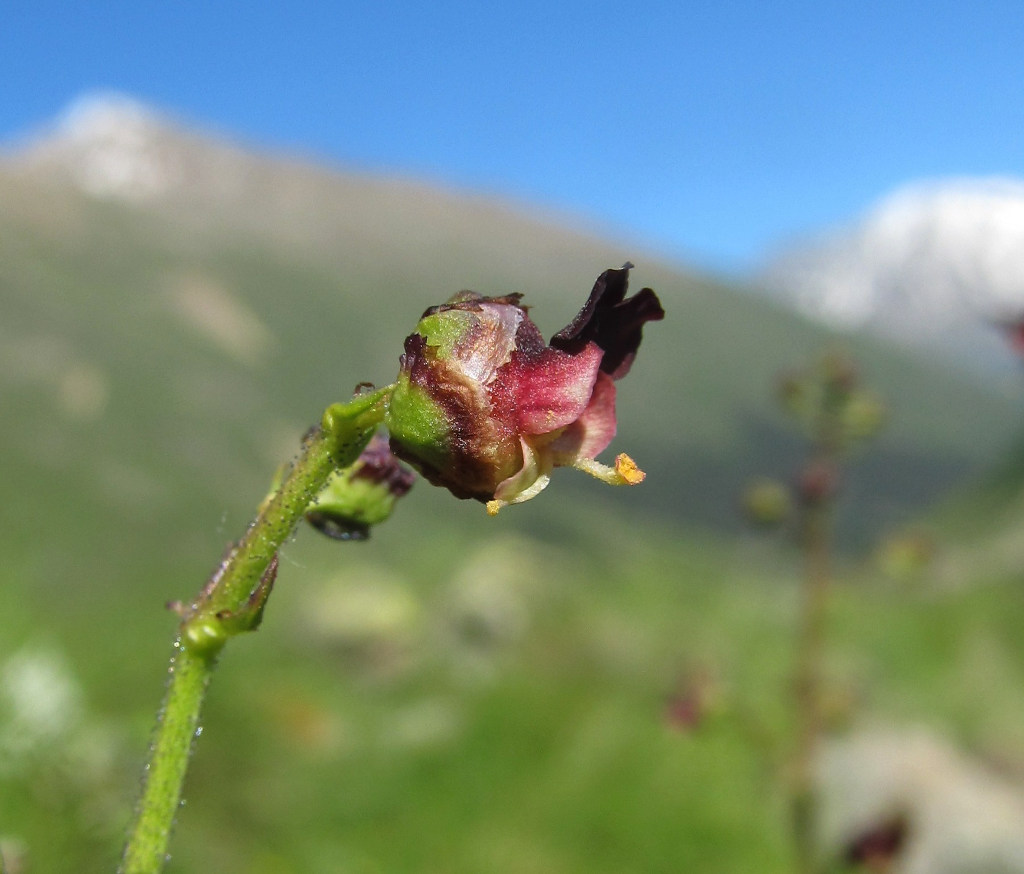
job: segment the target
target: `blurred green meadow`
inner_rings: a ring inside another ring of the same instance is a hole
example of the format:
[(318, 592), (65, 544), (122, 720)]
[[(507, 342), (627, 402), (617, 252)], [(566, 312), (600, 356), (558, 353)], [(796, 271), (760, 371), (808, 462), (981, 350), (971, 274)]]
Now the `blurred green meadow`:
[[(611, 449), (629, 452), (649, 474), (641, 488), (613, 491), (572, 471), (558, 471), (544, 495), (492, 518), (421, 481), (368, 543), (332, 543), (305, 529), (287, 546), (263, 628), (226, 648), (211, 691), (172, 846), (171, 872), (723, 872), (792, 870), (785, 791), (800, 555), (787, 539), (747, 529), (738, 498), (753, 475), (789, 475), (803, 451), (774, 406), (777, 373), (842, 342), (889, 405), (888, 427), (875, 446), (850, 466), (837, 519), (842, 552), (828, 628), (829, 730), (838, 736), (866, 725), (925, 726), (1006, 774), (1024, 773), (1022, 466), (1013, 460), (1021, 412), (1019, 397), (861, 337), (841, 340), (768, 302), (640, 252), (480, 198), (326, 171), (168, 129), (161, 146), (191, 170), (182, 185), (154, 199), (128, 200), (83, 194), (68, 156), (0, 161), (0, 460), (4, 484), (0, 533), (0, 847), (10, 872), (113, 871), (136, 792), (176, 623), (164, 602), (193, 595), (251, 516), (275, 472), (325, 406), (367, 379), (383, 386), (394, 378), (402, 342), (423, 309), (466, 287), (491, 295), (521, 290), (547, 336), (569, 321), (603, 268), (634, 260), (633, 287), (654, 286), (669, 315), (649, 328), (634, 370), (619, 388), (619, 434)], [(901, 562), (898, 547), (920, 531), (930, 560)]]

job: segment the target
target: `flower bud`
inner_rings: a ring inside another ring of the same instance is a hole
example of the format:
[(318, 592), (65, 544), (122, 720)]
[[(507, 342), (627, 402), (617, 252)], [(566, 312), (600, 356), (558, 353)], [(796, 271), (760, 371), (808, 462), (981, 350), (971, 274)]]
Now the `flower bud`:
[(848, 443), (855, 443), (875, 437), (885, 424), (886, 412), (885, 406), (877, 396), (866, 390), (857, 390), (852, 393), (841, 411), (841, 419), (844, 440)]
[(780, 378), (777, 391), (778, 399), (783, 411), (796, 418), (804, 418), (806, 414), (806, 408), (808, 401), (808, 388), (805, 377), (801, 374), (793, 373), (787, 373)]
[(362, 540), (367, 538), (371, 527), (384, 521), (390, 516), (396, 501), (411, 489), (413, 481), (413, 473), (398, 462), (390, 450), (387, 438), (376, 434), (353, 465), (335, 472), (305, 514), (307, 521), (320, 532), (335, 539), (346, 540)]
[(742, 496), (742, 505), (747, 518), (753, 523), (767, 527), (779, 525), (791, 514), (791, 491), (782, 483), (774, 479), (760, 478), (751, 483)]
[(892, 536), (882, 543), (877, 554), (877, 562), (883, 573), (891, 579), (903, 582), (918, 579), (924, 574), (936, 556), (936, 545), (934, 539), (928, 534), (922, 531), (909, 531)]
[(806, 463), (798, 474), (796, 485), (796, 492), (803, 506), (813, 508), (826, 504), (834, 498), (839, 488), (839, 470), (833, 462), (825, 460), (817, 460)]
[(616, 430), (614, 381), (627, 374), (640, 343), (643, 324), (665, 315), (655, 294), (648, 288), (626, 299), (629, 265), (602, 273), (581, 313), (547, 345), (516, 294), (493, 298), (463, 291), (443, 305), (428, 309), (406, 343), (385, 421), (395, 454), (412, 464), (433, 484), (448, 488), (455, 496), (487, 502), (489, 512), (532, 498), (547, 485), (553, 467), (574, 466), (614, 485), (641, 482), (644, 474), (623, 454), (612, 469), (593, 460), (610, 442)]
[(859, 382), (858, 370), (853, 360), (846, 353), (839, 351), (833, 351), (821, 360), (819, 377), (825, 391), (839, 403), (843, 402), (857, 386)]

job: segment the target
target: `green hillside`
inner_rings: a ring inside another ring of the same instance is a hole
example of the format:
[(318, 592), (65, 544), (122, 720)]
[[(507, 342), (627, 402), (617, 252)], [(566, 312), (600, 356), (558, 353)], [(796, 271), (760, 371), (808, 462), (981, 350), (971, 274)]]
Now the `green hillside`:
[[(737, 494), (750, 475), (791, 470), (800, 450), (773, 409), (774, 378), (837, 340), (770, 303), (664, 262), (635, 246), (611, 243), (503, 203), (405, 182), (356, 176), (264, 156), (167, 128), (159, 144), (181, 169), (179, 185), (159, 196), (137, 201), (89, 196), (72, 182), (74, 165), (47, 152), (0, 163), (0, 453), (5, 499), (0, 510), (0, 653), (6, 678), (31, 669), (50, 677), (65, 716), (37, 741), (24, 725), (19, 747), (3, 733), (18, 711), (0, 712), (0, 837), (33, 858), (32, 871), (109, 871), (134, 788), (174, 622), (161, 603), (193, 593), (264, 493), (271, 476), (324, 406), (366, 379), (382, 386), (394, 379), (402, 341), (424, 308), (467, 286), (484, 293), (521, 292), (548, 336), (569, 321), (602, 268), (633, 260), (633, 287), (656, 287), (669, 315), (648, 329), (642, 352), (620, 391), (620, 430), (612, 449), (629, 452), (649, 474), (642, 488), (614, 491), (562, 470), (544, 496), (493, 518), (422, 483), (369, 544), (338, 546), (302, 533), (282, 557), (281, 580), (262, 633), (231, 647), (218, 676), (175, 847), (177, 871), (629, 872), (785, 870), (787, 851), (771, 754), (751, 743), (747, 709), (762, 711), (769, 735), (786, 729), (778, 700), (789, 666), (792, 558), (738, 537)], [(843, 521), (850, 545), (862, 546), (992, 465), (1016, 431), (1019, 405), (953, 373), (863, 340), (852, 351), (890, 407), (890, 424), (877, 448), (851, 471)], [(938, 714), (979, 744), (1004, 739), (1023, 714), (1014, 702), (980, 715), (968, 689), (943, 690), (964, 644), (953, 632), (906, 660), (896, 640), (952, 626), (960, 610), (993, 629), (993, 657), (1013, 677), (1020, 646), (991, 589), (933, 603), (919, 592), (885, 590), (870, 604), (845, 593), (838, 609), (849, 631), (840, 656), (892, 711)], [(701, 732), (676, 732), (664, 720), (665, 698), (698, 667), (721, 680), (724, 705)]]

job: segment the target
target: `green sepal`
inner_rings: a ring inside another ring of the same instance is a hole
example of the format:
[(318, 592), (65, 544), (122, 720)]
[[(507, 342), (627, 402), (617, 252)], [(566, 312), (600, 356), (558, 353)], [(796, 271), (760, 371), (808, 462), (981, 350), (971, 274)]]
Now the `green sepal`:
[(402, 374), (395, 386), (385, 418), (385, 424), (393, 439), (405, 449), (405, 456), (420, 459), (439, 469), (444, 469), (450, 457), (451, 428), (443, 407), (432, 398), (424, 389), (410, 381), (407, 375)]
[(418, 323), (415, 332), (424, 338), (438, 360), (444, 360), (451, 357), (456, 346), (472, 328), (476, 320), (475, 314), (458, 309), (446, 309), (425, 317)]

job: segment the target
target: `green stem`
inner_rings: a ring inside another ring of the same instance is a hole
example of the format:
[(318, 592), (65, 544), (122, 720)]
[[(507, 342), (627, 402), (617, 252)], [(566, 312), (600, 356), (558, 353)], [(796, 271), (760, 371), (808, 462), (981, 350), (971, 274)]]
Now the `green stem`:
[(166, 863), (170, 835), (181, 803), (183, 785), (199, 723), (201, 709), (218, 654), (229, 637), (258, 626), (276, 565), (272, 564), (278, 549), (292, 534), (308, 506), (324, 486), (333, 471), (354, 463), (384, 416), (391, 387), (332, 406), (324, 414), (322, 424), (305, 438), (301, 452), (277, 490), (264, 501), (242, 539), (235, 545), (193, 602), (179, 607), (182, 620), (171, 660), (167, 685), (144, 772), (142, 792), (127, 839), (120, 869), (123, 874), (157, 874)]
[(127, 874), (161, 871), (167, 855), (169, 840), (181, 798), (181, 791), (199, 724), (201, 707), (214, 667), (215, 657), (193, 652), (178, 638), (170, 663), (168, 685), (144, 776), (144, 792), (137, 808), (135, 821), (125, 848), (121, 870)]

